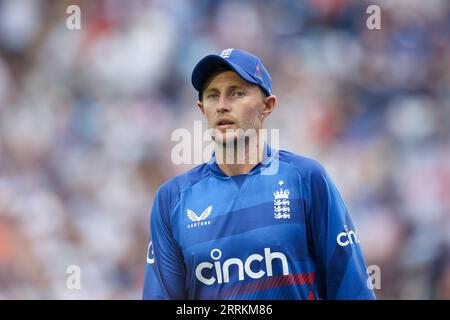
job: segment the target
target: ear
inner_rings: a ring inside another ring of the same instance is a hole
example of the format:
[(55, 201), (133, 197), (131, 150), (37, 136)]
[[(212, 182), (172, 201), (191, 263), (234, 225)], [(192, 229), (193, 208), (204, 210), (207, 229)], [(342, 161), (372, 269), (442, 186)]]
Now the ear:
[(263, 119), (269, 115), (274, 109), (276, 104), (277, 99), (275, 95), (271, 95), (271, 96), (266, 97), (264, 101), (264, 108), (262, 112), (262, 119)]
[(203, 115), (204, 116), (206, 117), (205, 110), (204, 111), (204, 106), (203, 102), (199, 101), (196, 101), (198, 102), (196, 103), (198, 107)]

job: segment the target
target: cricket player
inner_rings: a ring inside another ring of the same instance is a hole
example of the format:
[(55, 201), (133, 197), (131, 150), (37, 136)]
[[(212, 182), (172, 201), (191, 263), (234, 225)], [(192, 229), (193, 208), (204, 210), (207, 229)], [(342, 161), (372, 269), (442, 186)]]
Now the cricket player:
[[(368, 276), (358, 234), (339, 191), (328, 173), (317, 161), (282, 150), (277, 150), (261, 140), (259, 134), (266, 118), (275, 108), (277, 99), (272, 90), (272, 79), (259, 57), (238, 49), (226, 49), (219, 55), (208, 55), (199, 61), (192, 72), (192, 84), (199, 94), (198, 109), (207, 120), (216, 148), (209, 161), (162, 184), (156, 192), (150, 218), (150, 235), (143, 292), (143, 299), (375, 299)], [(238, 145), (247, 147), (238, 161)]]

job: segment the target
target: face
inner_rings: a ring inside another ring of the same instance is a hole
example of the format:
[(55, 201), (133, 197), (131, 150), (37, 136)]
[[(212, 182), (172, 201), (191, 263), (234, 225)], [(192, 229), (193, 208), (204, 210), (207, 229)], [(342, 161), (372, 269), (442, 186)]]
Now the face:
[(243, 137), (243, 132), (249, 129), (253, 129), (257, 130), (262, 128), (264, 119), (273, 110), (276, 100), (275, 96), (265, 97), (258, 86), (250, 83), (244, 80), (236, 73), (232, 71), (225, 71), (212, 76), (205, 84), (203, 94), (203, 101), (197, 101), (198, 106), (207, 119), (209, 129), (216, 129), (213, 135), (213, 139), (217, 142), (227, 143)]

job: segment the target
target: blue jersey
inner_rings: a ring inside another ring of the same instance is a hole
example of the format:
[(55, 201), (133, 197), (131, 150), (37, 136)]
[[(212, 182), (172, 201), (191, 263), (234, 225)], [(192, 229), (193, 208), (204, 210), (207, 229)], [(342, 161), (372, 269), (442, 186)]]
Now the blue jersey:
[(226, 176), (219, 168), (213, 156), (210, 161), (172, 179), (160, 186), (155, 196), (150, 218), (150, 234), (143, 294), (145, 299), (374, 299), (359, 241), (359, 237), (337, 188), (328, 174), (318, 162), (284, 151), (276, 151), (266, 144), (264, 160), (247, 174), (233, 177)]

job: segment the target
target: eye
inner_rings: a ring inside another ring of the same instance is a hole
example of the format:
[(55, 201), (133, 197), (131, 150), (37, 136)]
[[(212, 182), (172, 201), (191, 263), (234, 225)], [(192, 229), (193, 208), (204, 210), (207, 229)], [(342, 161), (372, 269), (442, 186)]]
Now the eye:
[(246, 95), (244, 91), (238, 90), (237, 90), (233, 92), (233, 96), (242, 97), (244, 97)]
[(216, 93), (211, 93), (207, 95), (207, 99), (217, 99), (219, 95)]

